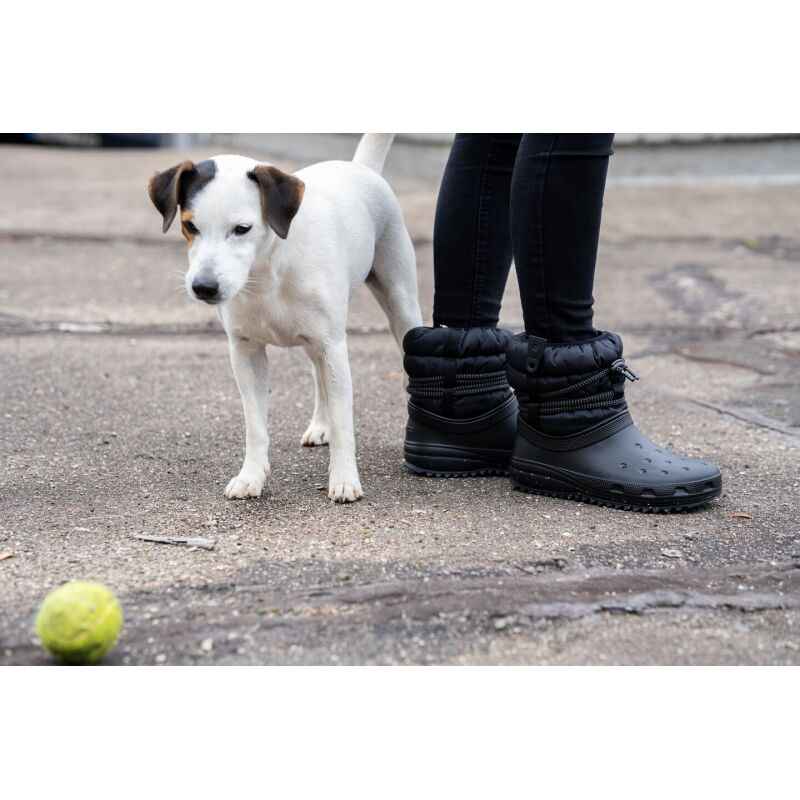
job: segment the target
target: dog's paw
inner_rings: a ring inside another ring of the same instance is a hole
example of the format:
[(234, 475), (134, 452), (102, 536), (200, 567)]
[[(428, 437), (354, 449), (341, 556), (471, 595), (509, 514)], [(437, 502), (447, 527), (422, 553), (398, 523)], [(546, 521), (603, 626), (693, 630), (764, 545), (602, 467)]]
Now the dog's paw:
[(229, 482), (225, 490), (225, 496), (229, 499), (237, 499), (254, 498), (260, 496), (265, 480), (266, 474), (264, 470), (260, 469), (244, 469)]
[(355, 502), (363, 496), (363, 492), (357, 472), (356, 474), (352, 475), (331, 476), (328, 495), (330, 499), (337, 503)]
[(317, 422), (312, 420), (308, 427), (301, 438), (301, 445), (309, 447), (329, 445), (329, 429), (327, 425)]

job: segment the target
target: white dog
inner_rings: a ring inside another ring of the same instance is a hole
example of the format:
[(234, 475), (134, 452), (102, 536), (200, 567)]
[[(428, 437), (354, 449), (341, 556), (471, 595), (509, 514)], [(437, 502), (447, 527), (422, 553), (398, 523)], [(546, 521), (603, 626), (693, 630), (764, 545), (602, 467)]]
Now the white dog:
[(242, 399), (246, 428), (246, 454), (240, 473), (229, 482), (224, 494), (230, 499), (260, 496), (269, 467), (267, 417), (267, 345), (302, 346), (311, 360), (315, 391), (313, 417), (301, 440), (307, 446), (330, 444), (329, 497), (337, 502), (356, 501), (363, 493), (356, 464), (351, 380), (346, 341), (348, 302), (365, 280), (387, 316), (392, 333), (399, 344), (407, 331), (422, 324), (417, 292), (415, 254), (395, 195), (380, 174), (394, 136), (390, 134), (365, 134), (352, 162), (334, 161), (319, 163), (289, 175), (273, 166), (236, 155), (222, 155), (194, 164), (188, 160), (150, 178), (149, 196), (163, 217), (163, 229), (166, 233), (180, 207), (182, 231), (189, 244), (189, 267), (185, 280), (188, 294), (216, 307), (229, 340), (232, 368)]

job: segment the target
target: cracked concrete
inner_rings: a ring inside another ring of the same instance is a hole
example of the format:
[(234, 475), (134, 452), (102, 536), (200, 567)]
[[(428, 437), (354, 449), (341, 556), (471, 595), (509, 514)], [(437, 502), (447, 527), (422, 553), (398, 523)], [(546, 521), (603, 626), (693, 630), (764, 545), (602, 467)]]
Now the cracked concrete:
[[(380, 638), (392, 639), (398, 630), (406, 631), (401, 638), (430, 640), (446, 633), (449, 648), (468, 649), (472, 639), (539, 629), (541, 623), (564, 624), (591, 617), (603, 621), (611, 615), (649, 615), (676, 611), (696, 617), (711, 611), (744, 614), (734, 629), (746, 628), (748, 617), (764, 612), (790, 612), (789, 619), (796, 620), (800, 597), (800, 560), (749, 568), (646, 570), (573, 569), (565, 574), (548, 572), (531, 575), (500, 573), (482, 575), (454, 572), (447, 576), (353, 583), (349, 575), (293, 592), (277, 592), (268, 572), (262, 574), (257, 566), (227, 583), (197, 586), (187, 591), (191, 601), (190, 613), (177, 615), (172, 603), (150, 593), (122, 595), (124, 607), (137, 612), (128, 624), (125, 647), (108, 657), (108, 663), (147, 663), (160, 653), (173, 662), (203, 662), (207, 652), (196, 643), (212, 641), (229, 656), (245, 656), (245, 661), (259, 661), (255, 654), (269, 653), (269, 660), (289, 664), (287, 641), (313, 645), (312, 663), (325, 663), (322, 650), (336, 651), (343, 642), (358, 640), (370, 643), (345, 660), (350, 664), (366, 658), (377, 663), (391, 663)], [(13, 648), (17, 659), (31, 663), (46, 663), (46, 657), (21, 631), (22, 640)]]
[[(313, 400), (305, 359), (295, 351), (273, 351), (270, 396), (273, 471), (262, 499), (242, 504), (224, 501), (221, 489), (239, 465), (243, 443), (241, 409), (214, 313), (182, 294), (183, 247), (177, 233), (163, 237), (143, 186), (151, 170), (183, 158), (185, 153), (85, 151), (5, 147), (0, 150), (0, 408), (0, 556), (0, 637), (0, 663), (47, 663), (32, 637), (31, 620), (44, 594), (66, 579), (101, 579), (118, 591), (126, 611), (124, 634), (108, 663), (753, 663), (800, 664), (798, 470), (800, 466), (798, 217), (800, 185), (611, 185), (607, 194), (596, 291), (597, 325), (623, 334), (627, 356), (642, 378), (629, 392), (633, 414), (648, 435), (670, 447), (717, 460), (725, 476), (724, 497), (704, 511), (658, 519), (512, 492), (506, 480), (434, 481), (407, 475), (400, 465), (405, 402), (399, 357), (379, 308), (365, 291), (354, 300), (349, 323), (360, 466), (366, 497), (351, 507), (334, 507), (315, 487), (325, 480), (327, 451), (298, 446)], [(432, 156), (419, 174), (399, 150), (392, 168), (417, 252), (423, 313), (430, 319), (432, 291), (431, 240), (435, 187), (429, 178)], [(214, 537), (213, 552), (142, 541), (134, 534)], [(519, 331), (522, 317), (512, 274), (504, 303), (503, 323)]]

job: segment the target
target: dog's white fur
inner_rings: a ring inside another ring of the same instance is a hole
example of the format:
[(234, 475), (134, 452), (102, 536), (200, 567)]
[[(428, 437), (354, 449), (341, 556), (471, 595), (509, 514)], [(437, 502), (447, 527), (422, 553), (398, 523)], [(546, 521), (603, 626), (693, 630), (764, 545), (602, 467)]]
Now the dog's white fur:
[[(301, 441), (303, 445), (330, 445), (329, 497), (336, 502), (356, 501), (363, 494), (356, 463), (351, 378), (346, 341), (348, 303), (365, 280), (387, 316), (392, 333), (399, 344), (407, 331), (422, 324), (417, 292), (415, 255), (396, 196), (379, 173), (394, 136), (385, 134), (365, 134), (352, 162), (332, 161), (316, 164), (294, 173), (306, 186), (286, 239), (279, 238), (262, 217), (259, 186), (246, 174), (260, 163), (238, 155), (215, 156), (216, 174), (191, 200), (192, 221), (200, 231), (190, 247), (186, 286), (189, 295), (197, 277), (217, 279), (220, 293), (219, 315), (229, 339), (232, 368), (241, 394), (246, 426), (246, 454), (241, 470), (228, 484), (224, 494), (230, 499), (260, 496), (269, 468), (267, 414), (267, 345), (303, 347), (311, 362), (315, 389), (314, 412)], [(247, 236), (230, 236), (236, 225), (252, 225)]]

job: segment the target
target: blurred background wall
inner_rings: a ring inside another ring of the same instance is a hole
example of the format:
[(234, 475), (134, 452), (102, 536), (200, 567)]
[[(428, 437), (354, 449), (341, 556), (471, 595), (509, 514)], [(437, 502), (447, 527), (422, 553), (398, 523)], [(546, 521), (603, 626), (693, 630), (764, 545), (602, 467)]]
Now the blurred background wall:
[[(615, 140), (615, 155), (610, 164), (609, 185), (638, 186), (731, 184), (729, 185), (800, 184), (800, 134), (750, 133), (617, 133)], [(351, 158), (360, 133), (27, 133), (23, 134), (0, 134), (0, 142), (83, 148), (167, 148), (180, 151), (206, 152), (211, 155), (227, 151), (246, 154), (255, 158), (298, 166), (322, 160)], [(386, 166), (386, 175), (398, 191), (438, 183), (444, 168), (453, 133), (400, 133)]]

